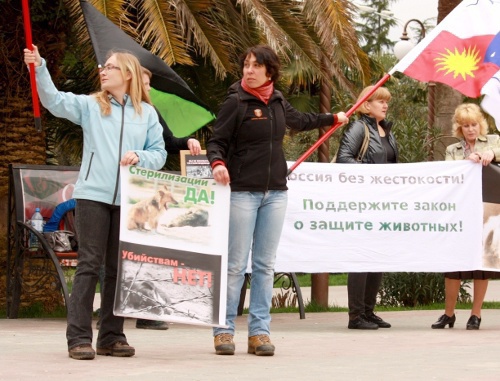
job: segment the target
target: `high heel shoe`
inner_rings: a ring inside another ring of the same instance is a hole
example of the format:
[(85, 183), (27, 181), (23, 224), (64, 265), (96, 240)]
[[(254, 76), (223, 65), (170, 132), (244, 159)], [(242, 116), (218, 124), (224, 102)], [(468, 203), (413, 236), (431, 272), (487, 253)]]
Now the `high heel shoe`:
[(478, 330), (480, 326), (481, 320), (481, 318), (476, 316), (477, 315), (471, 315), (467, 323), (466, 328), (468, 330)]
[(451, 317), (450, 317), (445, 314), (443, 314), (435, 323), (431, 325), (432, 330), (433, 329), (442, 329), (446, 327), (446, 325), (449, 325), (449, 328), (453, 328), (456, 320), (456, 317), (454, 313)]

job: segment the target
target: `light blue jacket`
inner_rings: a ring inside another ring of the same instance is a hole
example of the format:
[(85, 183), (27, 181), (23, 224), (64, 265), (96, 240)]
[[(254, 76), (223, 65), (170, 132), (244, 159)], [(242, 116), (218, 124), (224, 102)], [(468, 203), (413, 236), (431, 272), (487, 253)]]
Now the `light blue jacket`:
[(86, 199), (116, 205), (120, 205), (120, 161), (125, 152), (134, 151), (139, 157), (138, 166), (156, 170), (162, 169), (167, 157), (162, 134), (163, 130), (154, 107), (146, 103), (142, 102), (142, 115), (137, 114), (129, 98), (126, 95), (124, 107), (115, 100), (111, 99), (112, 113), (104, 117), (94, 95), (79, 95), (58, 91), (53, 83), (46, 66), (45, 60), (41, 60), (43, 64), (35, 69), (39, 96), (42, 105), (55, 116), (65, 118), (82, 127), (84, 136), (83, 155), (78, 179), (73, 195), (74, 199)]

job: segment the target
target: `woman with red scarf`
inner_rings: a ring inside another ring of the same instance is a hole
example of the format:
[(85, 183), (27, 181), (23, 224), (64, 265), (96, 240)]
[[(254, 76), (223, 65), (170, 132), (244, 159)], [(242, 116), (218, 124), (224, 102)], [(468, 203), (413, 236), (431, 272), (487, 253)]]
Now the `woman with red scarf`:
[(268, 46), (260, 45), (249, 48), (239, 59), (243, 78), (229, 88), (228, 95), (221, 107), (214, 125), (214, 133), (207, 145), (207, 155), (212, 167), (214, 180), (231, 188), (231, 198), (229, 232), (228, 270), (226, 328), (214, 328), (214, 344), (217, 355), (233, 355), (235, 350), (233, 338), (235, 330), (234, 323), (250, 252), (252, 270), (248, 324), (248, 352), (260, 356), (273, 356), (275, 348), (270, 339), (270, 311), (273, 292), (275, 257), (283, 225), (287, 203), (287, 187), (286, 182), (287, 166), (282, 146), (287, 127), (298, 132), (332, 125), (337, 122), (348, 123), (345, 113), (333, 114), (302, 113), (294, 109), (274, 86), (279, 76), (280, 64), (277, 54)]

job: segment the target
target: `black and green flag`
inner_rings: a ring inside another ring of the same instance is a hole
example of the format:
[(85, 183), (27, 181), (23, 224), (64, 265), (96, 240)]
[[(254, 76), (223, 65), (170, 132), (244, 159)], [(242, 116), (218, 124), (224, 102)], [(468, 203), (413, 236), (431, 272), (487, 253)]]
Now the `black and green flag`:
[(107, 53), (111, 50), (127, 50), (134, 54), (139, 60), (141, 64), (152, 72), (150, 97), (153, 103), (166, 121), (174, 136), (179, 137), (188, 136), (214, 119), (214, 115), (208, 108), (191, 90), (184, 80), (160, 58), (141, 46), (88, 2), (81, 0), (80, 3), (98, 64), (104, 65)]

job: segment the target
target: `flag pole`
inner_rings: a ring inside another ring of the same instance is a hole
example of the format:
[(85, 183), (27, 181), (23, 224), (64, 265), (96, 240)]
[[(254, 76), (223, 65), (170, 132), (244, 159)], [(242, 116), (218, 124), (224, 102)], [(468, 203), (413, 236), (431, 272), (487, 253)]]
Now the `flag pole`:
[[(35, 72), (35, 68), (34, 63), (30, 63), (29, 66), (31, 90), (32, 94), (32, 98), (34, 117), (35, 127), (37, 132), (41, 132), (42, 128), (40, 114), (40, 109), (37, 90)], [(22, 0), (22, 6), (24, 26), (25, 36), (27, 49), (33, 50), (32, 37), (31, 29), (30, 14), (28, 0)]]
[[(303, 162), (308, 157), (325, 141), (343, 124), (338, 123), (334, 125), (319, 139), (300, 157), (294, 163), (288, 170), (287, 175), (288, 176), (293, 172), (295, 168)], [(369, 91), (359, 100), (345, 113), (347, 117), (350, 117), (357, 109), (364, 102), (380, 87), (390, 78), (391, 74), (385, 74), (374, 86), (370, 91)]]

